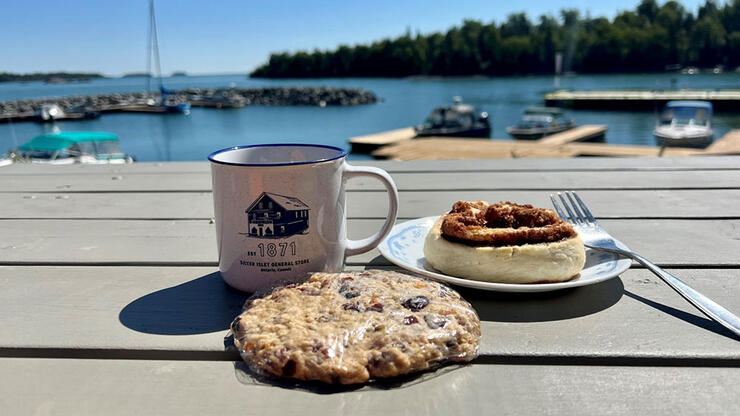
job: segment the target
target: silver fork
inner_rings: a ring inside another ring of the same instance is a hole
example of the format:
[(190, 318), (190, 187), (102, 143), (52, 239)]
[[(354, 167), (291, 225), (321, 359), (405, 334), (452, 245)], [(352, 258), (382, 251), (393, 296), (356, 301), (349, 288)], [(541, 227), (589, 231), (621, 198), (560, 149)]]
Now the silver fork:
[(583, 239), (585, 246), (597, 250), (613, 253), (633, 259), (643, 265), (659, 277), (689, 302), (710, 318), (727, 328), (740, 338), (740, 318), (697, 291), (679, 279), (659, 267), (650, 261), (636, 253), (621, 248), (616, 245), (615, 240), (608, 232), (599, 225), (585, 204), (575, 192), (570, 191), (556, 194), (565, 209), (564, 212), (554, 195), (549, 195), (556, 211), (561, 218), (573, 224)]

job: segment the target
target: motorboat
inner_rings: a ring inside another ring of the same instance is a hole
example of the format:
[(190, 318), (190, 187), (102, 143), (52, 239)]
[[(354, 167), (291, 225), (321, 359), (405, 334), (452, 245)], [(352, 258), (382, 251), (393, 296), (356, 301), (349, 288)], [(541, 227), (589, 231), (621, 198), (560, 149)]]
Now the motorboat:
[(573, 119), (566, 116), (563, 110), (559, 108), (549, 107), (529, 107), (524, 112), (520, 120), (517, 125), (507, 127), (506, 132), (516, 139), (538, 139), (550, 135), (574, 128), (577, 125)]
[(38, 120), (43, 122), (48, 121), (53, 121), (64, 118), (66, 114), (60, 106), (56, 104), (42, 104), (42, 105), (37, 114)]
[(665, 106), (660, 116), (658, 124), (654, 130), (654, 135), (659, 145), (664, 146), (696, 147), (703, 148), (710, 144), (713, 140), (714, 132), (711, 126), (711, 119), (713, 108), (711, 102), (701, 101), (669, 101)]
[(0, 166), (12, 163), (35, 163), (59, 165), (72, 164), (122, 164), (134, 162), (134, 158), (121, 150), (118, 138), (115, 134), (102, 132), (80, 131), (66, 132), (50, 133), (37, 136), (17, 149), (11, 151), (5, 157), (0, 160)]
[(444, 136), (459, 137), (467, 137), (486, 138), (490, 137), (491, 128), (488, 115), (485, 111), (480, 111), (471, 105), (463, 104), (459, 97), (454, 97), (452, 105), (444, 107), (435, 108), (427, 118), (422, 125), (415, 127), (416, 137)]
[(52, 103), (42, 104), (36, 115), (36, 121), (43, 122), (49, 122), (71, 120), (92, 119), (100, 116), (99, 111), (91, 111), (83, 106), (74, 107), (67, 110), (64, 110), (60, 105)]

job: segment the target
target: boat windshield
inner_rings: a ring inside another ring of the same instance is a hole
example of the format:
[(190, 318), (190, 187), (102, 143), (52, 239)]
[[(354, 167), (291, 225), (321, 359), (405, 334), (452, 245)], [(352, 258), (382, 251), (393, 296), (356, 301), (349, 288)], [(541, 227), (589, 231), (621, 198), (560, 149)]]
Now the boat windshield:
[(94, 142), (96, 152), (98, 156), (107, 157), (120, 157), (124, 155), (117, 141), (101, 141), (99, 142)]
[(31, 149), (29, 150), (21, 150), (21, 154), (25, 157), (33, 159), (55, 160), (69, 158), (74, 157), (67, 149), (59, 150), (43, 150)]
[(685, 107), (673, 107), (665, 110), (661, 117), (661, 125), (668, 125), (673, 124), (678, 125), (693, 125), (706, 126), (708, 123), (708, 113), (705, 108)]
[(432, 128), (439, 127), (443, 126), (444, 122), (444, 111), (439, 109), (433, 111), (427, 118), (424, 123), (424, 128)]
[(82, 155), (93, 155), (95, 154), (95, 150), (94, 143), (92, 142), (78, 142), (73, 148)]
[(551, 115), (539, 114), (525, 114), (522, 118), (519, 124), (520, 127), (530, 128), (533, 127), (541, 127), (548, 126), (553, 123), (553, 118)]
[(462, 113), (452, 110), (439, 109), (432, 112), (427, 118), (424, 123), (425, 128), (459, 127), (469, 128), (474, 122), (472, 113)]

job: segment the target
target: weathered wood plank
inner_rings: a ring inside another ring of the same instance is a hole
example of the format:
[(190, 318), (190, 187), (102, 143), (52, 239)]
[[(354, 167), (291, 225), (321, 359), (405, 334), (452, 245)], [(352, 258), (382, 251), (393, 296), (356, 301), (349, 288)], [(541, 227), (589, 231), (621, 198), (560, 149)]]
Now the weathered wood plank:
[(0, 170), (0, 176), (9, 175), (35, 175), (39, 174), (43, 175), (90, 174), (140, 174), (142, 173), (153, 174), (205, 173), (210, 172), (210, 167), (204, 156), (204, 161), (182, 162), (138, 162), (130, 164), (118, 165), (92, 165), (78, 164), (68, 165), (14, 164), (2, 167)]
[[(228, 288), (213, 267), (59, 267), (2, 266), (0, 272), (0, 356), (54, 356), (72, 355), (83, 358), (146, 358), (167, 356), (167, 350), (184, 359), (227, 360), (239, 358), (234, 352), (226, 352), (224, 341), (229, 324), (238, 313), (248, 295)], [(735, 340), (725, 335), (721, 327), (709, 320), (648, 271), (634, 269), (611, 281), (578, 289), (540, 294), (510, 294), (460, 289), (461, 294), (472, 303), (482, 321), (481, 355), (521, 363), (528, 359), (548, 360), (567, 359), (572, 363), (587, 360), (613, 364), (625, 358), (632, 358), (645, 365), (658, 364), (662, 360), (728, 360), (740, 365), (740, 351)], [(740, 282), (736, 270), (685, 269), (671, 271), (703, 293), (734, 312), (740, 313)]]
[[(727, 170), (719, 174), (715, 171), (620, 171), (583, 173), (579, 172), (483, 172), (479, 173), (457, 172), (409, 173), (399, 172), (392, 175), (400, 191), (504, 190), (551, 190), (574, 189), (709, 189), (740, 188), (740, 170)], [(144, 174), (129, 175), (117, 174), (21, 175), (4, 175), (0, 184), (0, 192), (124, 192), (147, 191), (207, 191), (211, 189), (211, 173), (182, 173), (174, 175)], [(348, 190), (383, 190), (383, 185), (378, 181), (364, 176), (348, 181)]]
[[(664, 157), (616, 158), (595, 157), (566, 159), (504, 159), (479, 160), (474, 163), (462, 160), (426, 160), (398, 162), (394, 161), (377, 161), (359, 160), (349, 162), (355, 164), (377, 166), (391, 172), (501, 171), (522, 171), (633, 170), (684, 170), (707, 169), (740, 169), (740, 156), (718, 156), (706, 157), (697, 156), (689, 158), (681, 157), (676, 158)], [(53, 166), (17, 164), (0, 168), (0, 176), (10, 175), (51, 174), (55, 175), (76, 174), (153, 174), (210, 173), (209, 162), (203, 161), (196, 162), (142, 162), (126, 165), (79, 165)]]
[(162, 415), (205, 414), (275, 415), (298, 414), (310, 416), (347, 414), (372, 416), (396, 414), (450, 415), (459, 414), (492, 414), (503, 415), (526, 414), (612, 415), (637, 414), (666, 415), (691, 414), (735, 415), (740, 411), (736, 396), (740, 373), (736, 369), (713, 368), (680, 368), (478, 365), (440, 371), (426, 375), (425, 380), (388, 388), (368, 387), (327, 394), (306, 390), (254, 384), (231, 362), (89, 360), (0, 359), (0, 387), (5, 393), (0, 398), (0, 406), (11, 414), (40, 414), (73, 415), (90, 414), (123, 415), (156, 413)]
[[(217, 261), (215, 227), (206, 220), (171, 220), (156, 221), (134, 220), (2, 220), (3, 239), (0, 245), (0, 264), (108, 264), (213, 265)], [(733, 266), (740, 265), (740, 220), (624, 220), (603, 220), (602, 224), (616, 237), (638, 252), (659, 264), (667, 266)], [(355, 219), (348, 222), (349, 238), (367, 237), (380, 228), (382, 221), (374, 219)], [(391, 265), (375, 249), (367, 253), (348, 258), (349, 264), (368, 264)]]
[[(0, 219), (55, 219), (59, 218), (74, 219), (209, 219), (214, 215), (211, 192), (154, 193), (131, 193), (124, 195), (112, 193), (0, 193)], [(740, 190), (642, 190), (588, 191), (578, 192), (599, 218), (740, 218)], [(439, 214), (448, 209), (457, 200), (484, 200), (493, 201), (506, 200), (546, 207), (551, 205), (548, 192), (503, 190), (499, 191), (454, 191), (438, 192), (428, 191), (400, 193), (399, 219), (408, 219)], [(347, 215), (351, 218), (382, 218), (387, 210), (387, 199), (375, 192), (352, 192), (347, 195)]]

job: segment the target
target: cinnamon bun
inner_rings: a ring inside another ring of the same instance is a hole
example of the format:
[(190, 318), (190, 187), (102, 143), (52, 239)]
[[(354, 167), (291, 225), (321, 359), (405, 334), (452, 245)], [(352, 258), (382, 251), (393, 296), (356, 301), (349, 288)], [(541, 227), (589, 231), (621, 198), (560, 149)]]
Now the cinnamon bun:
[(484, 201), (457, 201), (451, 211), (438, 219), (426, 237), (424, 251), (426, 259), (434, 268), (448, 275), (475, 280), (504, 283), (541, 283), (566, 281), (576, 276), (585, 265), (585, 253), (582, 240), (572, 225), (562, 220), (553, 211), (509, 202), (490, 204)]

